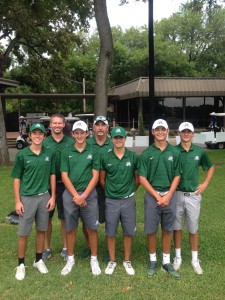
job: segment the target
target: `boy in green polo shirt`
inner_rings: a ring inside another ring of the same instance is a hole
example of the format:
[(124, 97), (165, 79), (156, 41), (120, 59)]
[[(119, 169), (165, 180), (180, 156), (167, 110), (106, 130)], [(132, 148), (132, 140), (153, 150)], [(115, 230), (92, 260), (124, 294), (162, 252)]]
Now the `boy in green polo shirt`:
[(100, 173), (100, 183), (102, 187), (104, 187), (106, 197), (105, 204), (106, 208), (105, 212), (106, 220), (106, 228), (105, 228), (110, 259), (107, 267), (104, 272), (108, 275), (113, 274), (116, 266), (115, 248), (116, 238), (115, 238), (119, 222), (121, 220), (124, 236), (124, 260), (123, 265), (128, 275), (134, 275), (135, 272), (131, 264), (130, 257), (133, 237), (136, 233), (136, 214), (134, 194), (139, 184), (137, 172), (138, 164), (138, 158), (136, 153), (132, 152), (125, 148), (126, 132), (123, 127), (114, 127), (111, 132), (112, 141), (114, 146), (113, 150), (103, 155), (101, 160), (102, 165)]
[[(203, 271), (200, 265), (198, 257), (198, 222), (200, 213), (201, 199), (201, 195), (208, 185), (214, 173), (214, 167), (212, 163), (209, 159), (205, 149), (199, 147), (192, 144), (192, 139), (194, 135), (194, 128), (192, 124), (188, 122), (184, 122), (180, 124), (178, 131), (181, 141), (177, 148), (180, 152), (182, 171), (181, 179), (178, 187), (177, 196), (177, 206), (176, 219), (174, 225), (174, 234), (175, 258), (173, 264), (175, 270), (179, 270), (182, 263), (181, 252), (181, 246), (183, 218), (185, 217), (186, 225), (189, 232), (189, 237), (192, 254), (192, 262), (191, 262), (194, 272), (199, 275), (203, 274)], [(199, 169), (200, 165), (206, 173), (206, 177), (203, 183), (199, 184)]]
[(88, 131), (87, 124), (82, 121), (78, 121), (73, 124), (72, 133), (75, 140), (75, 144), (66, 148), (62, 153), (61, 158), (61, 166), (60, 168), (63, 182), (66, 188), (63, 194), (63, 201), (68, 252), (68, 259), (66, 265), (61, 271), (61, 275), (66, 275), (70, 273), (75, 264), (74, 251), (77, 227), (80, 213), (87, 230), (91, 249), (91, 259), (90, 264), (93, 275), (99, 275), (101, 272), (97, 258), (97, 245), (98, 241), (97, 230), (99, 222), (98, 221), (98, 211), (97, 194), (95, 188), (99, 178), (100, 161), (98, 153), (94, 147), (86, 143), (86, 139), (88, 136)]
[[(23, 280), (25, 277), (25, 256), (28, 236), (32, 228), (32, 224), (35, 219), (36, 225), (36, 259), (32, 265), (39, 270), (42, 274), (49, 273), (42, 259), (42, 255), (44, 243), (44, 238), (45, 232), (48, 228), (49, 211), (53, 210), (55, 206), (55, 188), (56, 184), (55, 169), (55, 162), (53, 154), (49, 150), (42, 146), (43, 141), (46, 135), (45, 129), (43, 125), (38, 123), (31, 126), (29, 136), (31, 142), (30, 146), (22, 150), (17, 154), (11, 176), (14, 178), (14, 183), (15, 205), (16, 211), (19, 216), (18, 243), (18, 259), (19, 265), (16, 269), (16, 280)], [(51, 187), (51, 197), (48, 191)]]
[(162, 233), (162, 249), (163, 253), (162, 268), (164, 270), (176, 278), (180, 278), (180, 275), (174, 269), (170, 262), (171, 235), (173, 231), (173, 224), (175, 220), (176, 210), (176, 201), (175, 192), (179, 182), (181, 171), (179, 157), (179, 151), (167, 142), (167, 137), (169, 130), (167, 122), (162, 119), (158, 119), (153, 124), (152, 129), (152, 133), (154, 137), (154, 144), (144, 150), (141, 156), (139, 170), (140, 182), (146, 190), (146, 193), (144, 201), (145, 221), (145, 232), (147, 235), (148, 247), (150, 259), (147, 269), (147, 274), (150, 276), (155, 276), (157, 265), (156, 251), (157, 233), (159, 223), (161, 223)]

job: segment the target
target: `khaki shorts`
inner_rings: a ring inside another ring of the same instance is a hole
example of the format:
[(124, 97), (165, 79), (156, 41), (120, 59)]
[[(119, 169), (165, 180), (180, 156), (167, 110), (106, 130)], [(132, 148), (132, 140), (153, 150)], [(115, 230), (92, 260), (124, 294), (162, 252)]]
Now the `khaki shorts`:
[(178, 191), (176, 192), (177, 196), (177, 204), (176, 217), (174, 225), (174, 230), (182, 230), (184, 224), (186, 224), (187, 229), (190, 233), (195, 234), (198, 230), (199, 214), (200, 216), (201, 200), (202, 199), (201, 195), (195, 195), (195, 193), (186, 193)]

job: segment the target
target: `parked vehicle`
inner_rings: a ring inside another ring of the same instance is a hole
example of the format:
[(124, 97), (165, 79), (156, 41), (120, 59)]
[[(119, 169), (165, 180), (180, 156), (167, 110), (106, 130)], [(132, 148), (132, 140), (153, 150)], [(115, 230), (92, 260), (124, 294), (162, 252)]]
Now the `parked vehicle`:
[(211, 127), (211, 131), (207, 133), (206, 134), (205, 144), (208, 148), (213, 149), (225, 149), (225, 134), (223, 126), (223, 118), (225, 117), (225, 113), (218, 113), (212, 112), (210, 115), (212, 118), (211, 124), (212, 123)]
[(20, 150), (20, 149), (24, 149), (23, 148), (28, 146), (29, 144), (29, 139), (28, 134), (22, 134), (18, 136), (16, 140), (16, 148)]

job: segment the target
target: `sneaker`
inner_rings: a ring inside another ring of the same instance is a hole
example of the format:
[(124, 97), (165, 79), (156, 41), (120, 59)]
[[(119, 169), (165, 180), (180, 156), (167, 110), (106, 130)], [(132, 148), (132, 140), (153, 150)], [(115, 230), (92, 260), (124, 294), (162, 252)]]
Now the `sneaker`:
[(81, 252), (80, 257), (82, 259), (84, 259), (91, 255), (91, 251), (89, 247), (87, 247)]
[(192, 266), (194, 270), (195, 273), (199, 275), (202, 275), (203, 273), (203, 271), (200, 265), (200, 261), (198, 260), (196, 261), (192, 261)]
[(105, 270), (105, 274), (110, 275), (112, 275), (116, 267), (117, 263), (114, 261), (110, 261), (108, 264), (106, 269)]
[(156, 273), (157, 265), (157, 261), (150, 261), (147, 267), (147, 271), (146, 269), (148, 275), (150, 276), (154, 276)]
[(52, 257), (51, 250), (44, 249), (43, 253), (42, 254), (42, 258), (43, 262), (46, 262), (48, 258), (49, 259)]
[(67, 262), (64, 268), (62, 269), (61, 274), (61, 275), (65, 275), (64, 276), (69, 274), (74, 266), (75, 264), (75, 260), (69, 261), (68, 259)]
[(175, 257), (173, 263), (173, 267), (175, 271), (178, 271), (180, 269), (182, 262), (182, 258)]
[(162, 266), (162, 270), (166, 271), (169, 274), (177, 279), (179, 279), (181, 277), (179, 273), (176, 271), (174, 269), (172, 265), (173, 264), (167, 263), (169, 264), (163, 264)]
[(25, 268), (24, 264), (20, 264), (19, 266), (14, 269), (16, 269), (16, 273), (15, 278), (18, 280), (23, 280), (25, 277)]
[(63, 260), (67, 261), (68, 255), (68, 250), (67, 249), (62, 249), (61, 254), (61, 256), (65, 259)]
[(37, 268), (40, 273), (44, 274), (48, 273), (48, 270), (46, 266), (45, 265), (45, 264), (42, 259), (37, 262), (34, 261), (33, 266), (33, 267)]
[(99, 275), (101, 274), (101, 270), (99, 266), (99, 263), (97, 259), (91, 259), (90, 262), (90, 264), (93, 276), (94, 275)]
[(131, 264), (131, 261), (125, 261), (124, 260), (123, 265), (125, 269), (127, 274), (130, 275), (134, 275), (135, 273), (135, 272)]

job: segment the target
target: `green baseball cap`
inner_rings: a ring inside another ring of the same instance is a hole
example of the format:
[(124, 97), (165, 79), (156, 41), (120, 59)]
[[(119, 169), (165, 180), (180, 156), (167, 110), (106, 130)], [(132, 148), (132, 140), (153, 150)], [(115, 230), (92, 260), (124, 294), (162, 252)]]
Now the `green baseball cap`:
[(29, 130), (30, 133), (35, 130), (39, 130), (46, 134), (46, 131), (44, 125), (39, 123), (37, 123), (33, 124), (30, 128), (30, 132)]
[(111, 137), (113, 138), (117, 136), (124, 137), (126, 137), (126, 132), (124, 128), (119, 126), (115, 127), (114, 127), (111, 132)]

